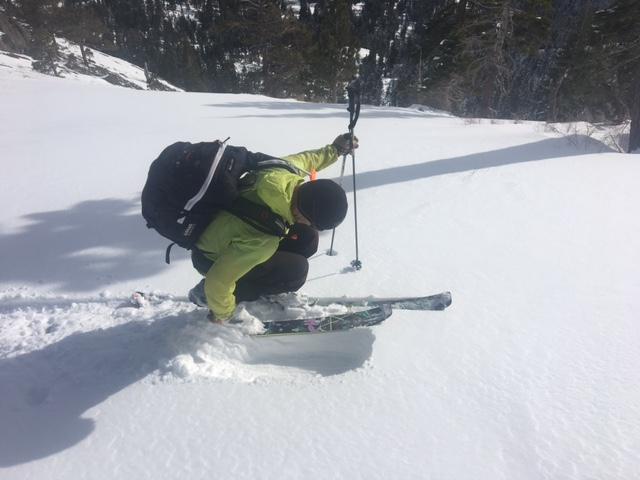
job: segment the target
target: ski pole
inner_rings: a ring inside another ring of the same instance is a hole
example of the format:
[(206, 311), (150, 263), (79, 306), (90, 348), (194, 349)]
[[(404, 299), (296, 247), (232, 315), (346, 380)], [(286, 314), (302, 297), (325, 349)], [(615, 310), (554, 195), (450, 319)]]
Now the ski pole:
[[(351, 81), (347, 87), (347, 91), (349, 103), (347, 109), (350, 114), (349, 128), (351, 146), (353, 147), (354, 141), (354, 128), (359, 117), (360, 109), (360, 94), (361, 88), (360, 81), (357, 77)], [(359, 259), (358, 242), (357, 213), (357, 205), (355, 185), (355, 155), (352, 147), (351, 152), (353, 163), (354, 207), (356, 251), (356, 259), (350, 263), (354, 269), (360, 269), (362, 265)], [(330, 248), (327, 252), (328, 256), (333, 256), (338, 253), (333, 250), (336, 228), (334, 227), (332, 232), (332, 236)], [(342, 186), (346, 162), (347, 152), (343, 156), (343, 160), (339, 182), (340, 186)]]
[(349, 130), (351, 138), (352, 173), (353, 183), (354, 215), (355, 237), (355, 242), (356, 258), (351, 262), (351, 266), (356, 270), (362, 269), (362, 263), (359, 258), (358, 226), (357, 213), (357, 200), (356, 177), (355, 161), (354, 136), (354, 129), (359, 117), (361, 105), (361, 82), (357, 76), (347, 87), (347, 91), (349, 99), (349, 106), (348, 110), (350, 114)]
[[(355, 238), (356, 259), (351, 262), (351, 265), (354, 269), (359, 270), (362, 268), (362, 264), (359, 258), (358, 226), (357, 213), (356, 179), (355, 162), (355, 153), (352, 149), (351, 156), (352, 154), (353, 187), (354, 211)], [(353, 129), (350, 130), (351, 136), (351, 144), (353, 145), (354, 136)]]
[[(332, 256), (334, 256), (338, 254), (333, 249), (335, 237), (336, 230), (335, 226), (332, 231), (332, 234), (330, 248), (327, 253), (327, 255)], [(338, 184), (342, 187), (342, 185), (344, 174), (347, 155), (348, 154), (344, 154), (343, 156), (340, 176)]]

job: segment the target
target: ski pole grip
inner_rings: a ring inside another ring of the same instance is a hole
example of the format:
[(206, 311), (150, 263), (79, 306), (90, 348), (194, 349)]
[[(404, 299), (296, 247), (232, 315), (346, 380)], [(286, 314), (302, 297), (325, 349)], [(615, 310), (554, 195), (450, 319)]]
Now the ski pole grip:
[(361, 104), (361, 83), (360, 79), (356, 77), (355, 79), (351, 81), (347, 87), (347, 91), (349, 102), (348, 110), (350, 115), (349, 131), (354, 129), (359, 117)]

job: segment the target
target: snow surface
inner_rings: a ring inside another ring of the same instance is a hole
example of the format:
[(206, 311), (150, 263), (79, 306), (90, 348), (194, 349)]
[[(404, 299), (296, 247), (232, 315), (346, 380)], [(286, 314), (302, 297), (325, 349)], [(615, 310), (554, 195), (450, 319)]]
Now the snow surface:
[[(325, 256), (331, 236), (324, 233), (304, 291), (311, 295), (407, 295), (452, 290), (454, 304), (444, 312), (399, 312), (379, 327), (325, 335), (271, 338), (248, 337), (242, 327), (212, 325), (203, 320), (204, 313), (178, 298), (199, 280), (184, 252), (175, 251), (170, 267), (162, 261), (167, 242), (146, 228), (139, 214), (139, 196), (149, 164), (166, 145), (178, 140), (198, 141), (231, 137), (231, 143), (280, 156), (329, 143), (349, 123), (344, 105), (320, 105), (252, 96), (137, 91), (32, 74), (27, 78), (0, 68), (0, 152), (3, 166), (0, 198), (0, 479), (302, 479), (635, 479), (640, 471), (640, 274), (639, 157), (614, 153), (597, 141), (570, 142), (536, 123), (471, 123), (446, 115), (409, 109), (364, 107), (356, 130), (361, 146), (357, 153), (361, 272), (345, 269), (354, 256), (352, 211), (336, 235), (337, 257)], [(133, 290), (165, 292), (166, 299), (137, 310), (126, 300)], [(339, 176), (340, 164), (323, 173), (329, 178)]]

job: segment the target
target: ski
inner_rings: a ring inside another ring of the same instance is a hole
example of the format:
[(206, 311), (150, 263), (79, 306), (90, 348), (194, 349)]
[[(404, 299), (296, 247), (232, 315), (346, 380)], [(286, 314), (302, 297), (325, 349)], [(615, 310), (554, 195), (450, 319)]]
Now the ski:
[(367, 327), (378, 325), (391, 316), (392, 312), (392, 308), (388, 305), (379, 305), (373, 307), (341, 314), (336, 314), (319, 317), (277, 321), (263, 321), (264, 331), (253, 335), (257, 337), (284, 335), (317, 334), (349, 330), (358, 327)]
[[(299, 305), (310, 305), (326, 306), (335, 304), (347, 306), (360, 306), (364, 307), (388, 305), (395, 309), (408, 310), (426, 310), (441, 311), (452, 305), (452, 294), (447, 291), (436, 294), (425, 296), (391, 297), (346, 297), (317, 297), (294, 294), (288, 294), (295, 296), (292, 304), (286, 304), (292, 300), (282, 299), (277, 296), (269, 297), (260, 301), (268, 301), (274, 303), (281, 303), (283, 308)], [(187, 297), (161, 294), (148, 294), (137, 290), (129, 299), (134, 306), (141, 307), (147, 304), (165, 300), (184, 301), (189, 301)]]
[(452, 294), (447, 291), (436, 294), (427, 296), (405, 297), (318, 297), (308, 297), (309, 304), (322, 306), (325, 305), (338, 304), (348, 306), (366, 306), (389, 305), (395, 309), (410, 310), (443, 310), (452, 304)]

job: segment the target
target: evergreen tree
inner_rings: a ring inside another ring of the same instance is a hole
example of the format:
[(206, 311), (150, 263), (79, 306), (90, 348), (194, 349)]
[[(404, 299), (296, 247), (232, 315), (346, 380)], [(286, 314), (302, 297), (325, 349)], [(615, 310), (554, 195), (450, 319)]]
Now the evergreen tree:
[(466, 14), (467, 23), (461, 32), (461, 50), (459, 61), (464, 69), (465, 83), (468, 90), (465, 109), (465, 113), (478, 114), (486, 117), (509, 116), (518, 110), (519, 95), (520, 89), (516, 89), (518, 75), (522, 72), (526, 75), (530, 75), (532, 68), (526, 65), (526, 58), (533, 58), (548, 42), (550, 32), (549, 28), (550, 2), (545, 0), (488, 0), (480, 4), (473, 4), (473, 8)]
[(299, 18), (302, 23), (307, 23), (309, 22), (311, 18), (311, 14), (308, 0), (300, 0), (300, 9)]
[(461, 79), (459, 72), (457, 56), (461, 48), (460, 32), (464, 30), (466, 24), (463, 13), (466, 5), (453, 2), (424, 2), (412, 9), (415, 26), (412, 36), (408, 38), (405, 54), (410, 65), (415, 65), (415, 72), (405, 76), (411, 79), (412, 85), (406, 85), (404, 98), (414, 103), (423, 103), (449, 111), (460, 111), (464, 95), (460, 87)]
[(105, 44), (104, 38), (107, 34), (108, 30), (105, 24), (100, 18), (93, 4), (78, 1), (72, 2), (67, 1), (64, 8), (58, 8), (52, 19), (55, 25), (55, 29), (56, 33), (78, 44), (80, 48), (82, 60), (85, 68), (89, 68), (88, 46), (104, 50)]
[(242, 32), (242, 48), (247, 54), (246, 59), (259, 67), (246, 74), (246, 81), (251, 84), (253, 91), (277, 97), (290, 96), (304, 96), (308, 79), (308, 66), (304, 55), (310, 43), (309, 30), (294, 17), (291, 11), (283, 11), (281, 2), (274, 0), (255, 0), (242, 8), (239, 13), (240, 20), (235, 29)]
[(605, 76), (600, 68), (594, 70), (594, 66), (603, 60), (593, 47), (593, 31), (595, 7), (588, 2), (575, 12), (576, 16), (575, 24), (570, 26), (565, 42), (559, 42), (559, 56), (555, 65), (554, 84), (550, 93), (550, 106), (548, 120), (553, 121), (573, 120), (578, 119), (589, 121), (601, 120), (606, 112), (611, 110), (608, 105), (611, 94), (604, 80)]
[(52, 0), (20, 0), (15, 3), (16, 13), (25, 19), (28, 19), (32, 27), (32, 34), (29, 49), (29, 53), (34, 59), (33, 68), (44, 73), (50, 73), (54, 75), (58, 75), (57, 62), (59, 59), (59, 52), (54, 33), (52, 18), (57, 7), (57, 3)]
[(360, 68), (360, 74), (363, 84), (363, 93), (362, 98), (364, 102), (379, 104), (384, 102), (385, 95), (383, 83), (383, 78), (394, 75), (394, 69), (392, 63), (397, 40), (395, 36), (399, 26), (398, 0), (365, 0), (360, 18), (357, 23), (358, 36), (363, 47), (370, 51), (362, 60)]
[(324, 0), (317, 3), (314, 13), (314, 21), (316, 29), (313, 47), (309, 51), (311, 62), (311, 72), (313, 79), (310, 95), (313, 99), (337, 102), (347, 83), (356, 74), (356, 56), (357, 52), (356, 41), (352, 27), (350, 3), (346, 0)]
[(640, 148), (640, 3), (636, 0), (616, 0), (610, 7), (596, 13), (595, 18), (594, 44), (598, 46), (599, 56), (602, 62), (599, 66), (606, 76), (605, 81), (613, 95), (614, 101), (620, 105), (625, 119), (631, 119), (631, 129), (629, 147), (629, 152)]

